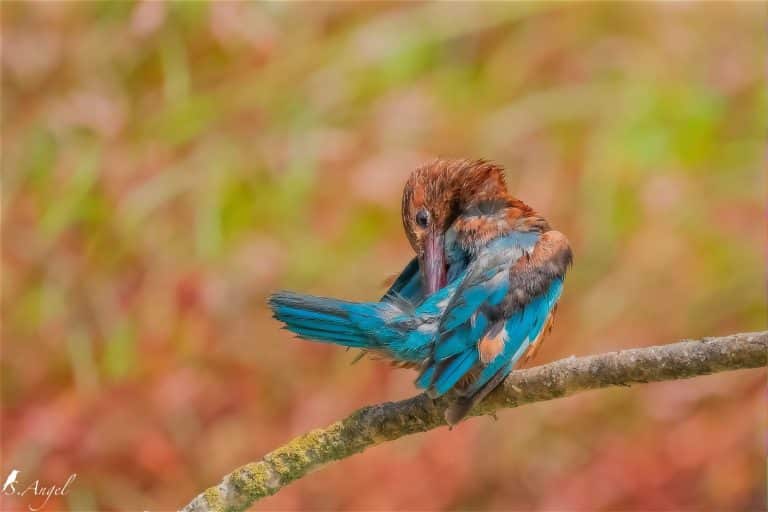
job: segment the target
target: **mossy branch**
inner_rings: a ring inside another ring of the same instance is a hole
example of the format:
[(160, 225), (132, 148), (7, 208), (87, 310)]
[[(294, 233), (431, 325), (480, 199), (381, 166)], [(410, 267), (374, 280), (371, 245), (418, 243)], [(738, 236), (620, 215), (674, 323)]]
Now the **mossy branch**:
[[(724, 371), (762, 367), (768, 365), (768, 331), (683, 341), (667, 345), (626, 350), (579, 358), (571, 357), (542, 366), (514, 372), (470, 414), (475, 415), (491, 414), (498, 409), (515, 407), (529, 403), (554, 399), (593, 389), (688, 378)], [(406, 400), (365, 407), (338, 422), (302, 435), (268, 454), (260, 461), (247, 464), (226, 475), (219, 485), (207, 489), (183, 508), (184, 512), (233, 511), (244, 510), (257, 500), (275, 493), (283, 487), (330, 462), (343, 459), (380, 443), (446, 425), (444, 414), (449, 399), (444, 398), (434, 401), (422, 394)]]

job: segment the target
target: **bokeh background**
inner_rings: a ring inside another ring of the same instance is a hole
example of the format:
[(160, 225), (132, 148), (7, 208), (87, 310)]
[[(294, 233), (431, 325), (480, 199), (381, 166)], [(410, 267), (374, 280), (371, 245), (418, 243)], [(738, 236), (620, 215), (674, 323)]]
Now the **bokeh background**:
[[(765, 143), (764, 6), (759, 3), (662, 4), (394, 3), (100, 2), (2, 2), (2, 479), (13, 467), (21, 470), (20, 480), (60, 484), (77, 472), (69, 496), (52, 500), (45, 510), (173, 510), (233, 469), (309, 429), (325, 425), (366, 404), (412, 396), (414, 374), (373, 360), (350, 365), (354, 354), (329, 346), (292, 340), (269, 316), (264, 298), (279, 287), (355, 299), (375, 299), (411, 255), (398, 218), (401, 187), (412, 168), (436, 156), (490, 158), (506, 166), (511, 189), (570, 237), (576, 256), (554, 330), (537, 359), (538, 364), (564, 357), (765, 328), (763, 172)], [(765, 371), (744, 371), (683, 381), (596, 392), (500, 413), (498, 422), (485, 418), (393, 442), (323, 469), (255, 505), (255, 510), (762, 510), (765, 505)], [(30, 503), (3, 496), (2, 510), (24, 510)]]

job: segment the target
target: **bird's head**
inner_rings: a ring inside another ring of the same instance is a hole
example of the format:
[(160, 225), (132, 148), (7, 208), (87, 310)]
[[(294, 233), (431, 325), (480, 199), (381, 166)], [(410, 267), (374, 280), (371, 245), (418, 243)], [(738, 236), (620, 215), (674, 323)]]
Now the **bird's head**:
[(507, 193), (503, 169), (495, 164), (481, 160), (444, 160), (438, 159), (416, 169), (408, 179), (403, 193), (402, 212), (403, 223), (408, 238), (418, 257), (423, 276), (425, 294), (430, 295), (445, 285), (447, 272), (444, 242), (446, 232), (460, 215), (473, 204), (483, 202), (506, 201)]

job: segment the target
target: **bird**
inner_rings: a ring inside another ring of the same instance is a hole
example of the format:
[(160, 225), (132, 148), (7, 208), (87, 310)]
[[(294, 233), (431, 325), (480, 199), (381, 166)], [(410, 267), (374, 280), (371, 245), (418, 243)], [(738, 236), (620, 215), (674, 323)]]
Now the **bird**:
[[(466, 267), (468, 257), (455, 248), (445, 251), (445, 235), (459, 211), (480, 200), (497, 200), (507, 193), (502, 170), (488, 162), (460, 160), (451, 161), (439, 159), (415, 169), (404, 186), (401, 208), (401, 218), (406, 237), (416, 254), (400, 273), (377, 305), (375, 313), (361, 305), (352, 307), (352, 313), (359, 322), (366, 323), (359, 315), (382, 315), (394, 308), (408, 311), (445, 286), (449, 277), (452, 282)], [(425, 359), (424, 351), (429, 346), (417, 336), (413, 336), (410, 343), (352, 343), (347, 336), (330, 326), (313, 322), (320, 319), (313, 311), (320, 311), (334, 303), (329, 298), (319, 298), (288, 292), (277, 292), (269, 300), (275, 318), (284, 322), (287, 328), (305, 339), (342, 344), (343, 339), (347, 341), (347, 347), (362, 348), (364, 352), (387, 358), (398, 366), (415, 367)], [(434, 316), (434, 305), (431, 301), (421, 309), (431, 312), (423, 318)], [(383, 329), (377, 336), (383, 340), (389, 333)], [(398, 327), (398, 332), (414, 322), (408, 321)], [(390, 333), (394, 339), (402, 339), (402, 333)]]
[(451, 427), (465, 418), (471, 409), (497, 387), (519, 362), (532, 357), (551, 328), (566, 274), (573, 261), (573, 254), (566, 235), (552, 229), (546, 219), (507, 191), (503, 167), (484, 160), (437, 160), (417, 168), (409, 178), (403, 192), (402, 215), (406, 235), (416, 254), (378, 302), (354, 302), (281, 291), (268, 299), (274, 317), (301, 338), (361, 349), (421, 370), (415, 384), (434, 399), (453, 391), (453, 397), (444, 415)]
[(467, 259), (456, 247), (448, 248), (453, 250), (451, 266), (446, 261), (445, 234), (461, 212), (482, 201), (490, 202), (503, 200), (507, 192), (503, 170), (494, 164), (481, 160), (437, 160), (415, 169), (405, 184), (402, 198), (401, 217), (406, 237), (417, 255), (406, 266), (381, 300), (396, 294), (415, 303), (443, 287), (447, 280), (453, 280), (466, 267)]
[(14, 484), (18, 482), (17, 477), (20, 471), (14, 468), (9, 474), (5, 482), (2, 487), (2, 492), (6, 492), (6, 490), (10, 487), (11, 492), (15, 492)]

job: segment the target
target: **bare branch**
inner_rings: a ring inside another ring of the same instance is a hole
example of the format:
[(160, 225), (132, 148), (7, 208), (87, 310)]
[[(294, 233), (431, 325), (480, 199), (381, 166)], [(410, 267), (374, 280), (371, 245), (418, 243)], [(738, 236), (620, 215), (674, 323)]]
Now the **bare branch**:
[[(667, 345), (633, 349), (579, 358), (572, 357), (534, 368), (513, 372), (471, 415), (491, 414), (498, 409), (511, 407), (568, 396), (581, 391), (609, 387), (688, 378), (724, 371), (762, 367), (768, 365), (768, 331), (684, 341)], [(446, 425), (444, 414), (449, 399), (444, 398), (434, 401), (422, 394), (406, 400), (381, 404), (362, 408), (343, 420), (300, 436), (265, 456), (262, 460), (242, 466), (225, 477), (219, 485), (209, 488), (184, 507), (184, 512), (231, 511), (244, 510), (257, 500), (275, 493), (283, 487), (328, 463), (348, 457), (380, 443)]]

